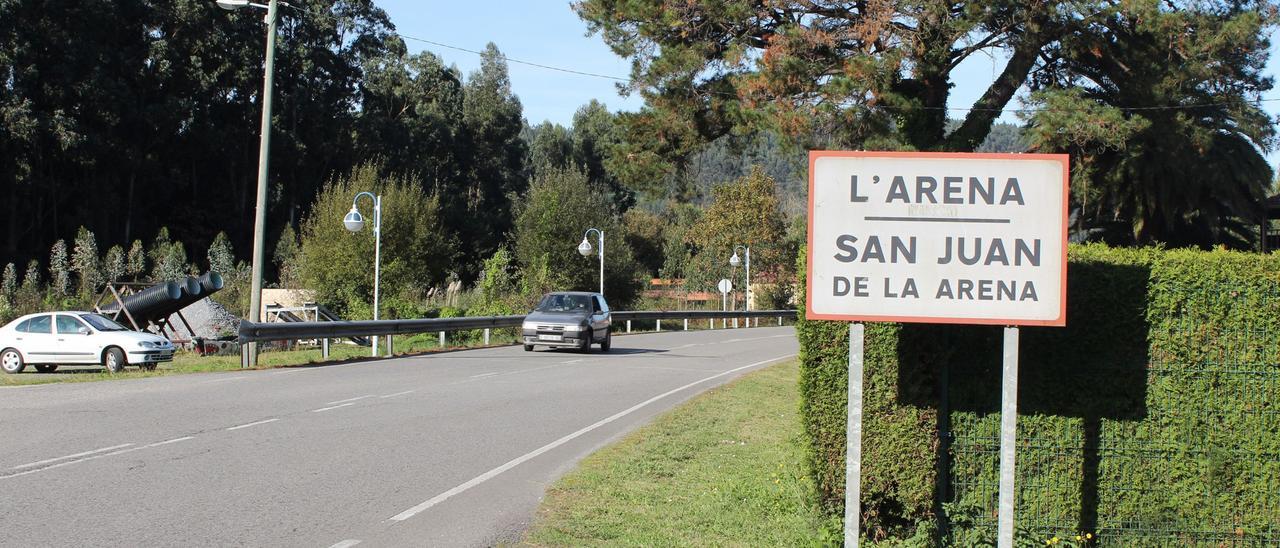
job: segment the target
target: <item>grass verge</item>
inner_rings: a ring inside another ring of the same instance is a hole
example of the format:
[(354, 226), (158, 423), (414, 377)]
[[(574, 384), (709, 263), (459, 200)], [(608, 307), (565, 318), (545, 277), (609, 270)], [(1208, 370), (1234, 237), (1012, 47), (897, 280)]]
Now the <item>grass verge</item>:
[(585, 458), (578, 468), (551, 486), (524, 543), (533, 546), (628, 545), (647, 546), (816, 546), (839, 544), (824, 533), (824, 519), (815, 504), (814, 489), (805, 471), (803, 433), (798, 419), (797, 362), (791, 361), (750, 374), (726, 386), (713, 390), (658, 418), (654, 423)]

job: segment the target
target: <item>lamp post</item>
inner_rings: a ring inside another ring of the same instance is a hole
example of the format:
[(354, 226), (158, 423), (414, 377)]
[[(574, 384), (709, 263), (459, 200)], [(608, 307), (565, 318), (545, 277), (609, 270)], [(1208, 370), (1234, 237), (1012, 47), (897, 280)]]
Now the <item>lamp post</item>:
[[(356, 207), (360, 196), (368, 196), (373, 203), (374, 209), (374, 222), (373, 229), (375, 237), (375, 262), (373, 308), (373, 320), (379, 320), (379, 294), (380, 260), (381, 208), (381, 196), (366, 192), (360, 192), (353, 199), (352, 209), (345, 215), (343, 222), (346, 229), (351, 232), (359, 232), (364, 227), (364, 218)], [(375, 336), (372, 341), (372, 357), (378, 357), (378, 343), (379, 337)]]
[(592, 247), (588, 240), (588, 235), (594, 230), (598, 235), (598, 252), (600, 267), (600, 281), (599, 290), (601, 295), (603, 295), (604, 281), (604, 238), (603, 231), (595, 228), (589, 228), (584, 232), (584, 236), (582, 241), (577, 248), (578, 252), (585, 257), (589, 257), (592, 251)]
[[(256, 323), (261, 320), (265, 227), (265, 216), (267, 204), (268, 170), (271, 123), (275, 38), (279, 0), (271, 0), (265, 5), (244, 0), (216, 0), (216, 4), (224, 10), (233, 11), (248, 6), (267, 9), (265, 20), (267, 26), (264, 71), (264, 81), (261, 99), (262, 104), (259, 159), (254, 230), (249, 320)], [(251, 342), (248, 346), (246, 359), (241, 361), (245, 367), (256, 367), (258, 347), (257, 342)]]
[(751, 258), (749, 246), (735, 245), (733, 254), (729, 260), (729, 264), (735, 268), (742, 263), (737, 252), (740, 248), (745, 251), (745, 267), (746, 281), (744, 310), (750, 310), (750, 297), (751, 293), (750, 278)]

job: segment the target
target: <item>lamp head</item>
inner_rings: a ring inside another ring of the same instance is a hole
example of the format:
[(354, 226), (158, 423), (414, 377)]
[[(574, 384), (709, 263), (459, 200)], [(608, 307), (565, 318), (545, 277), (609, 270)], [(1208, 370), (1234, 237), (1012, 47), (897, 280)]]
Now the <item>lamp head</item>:
[(585, 257), (590, 256), (592, 250), (592, 246), (585, 237), (584, 238), (577, 248), (578, 252)]
[(364, 218), (354, 206), (344, 217), (343, 222), (346, 229), (351, 232), (359, 232), (364, 226)]
[(734, 267), (740, 266), (741, 261), (738, 255), (735, 250), (733, 254), (729, 260), (729, 264)]
[(216, 0), (216, 4), (221, 8), (227, 11), (234, 11), (247, 6), (250, 4), (249, 0)]

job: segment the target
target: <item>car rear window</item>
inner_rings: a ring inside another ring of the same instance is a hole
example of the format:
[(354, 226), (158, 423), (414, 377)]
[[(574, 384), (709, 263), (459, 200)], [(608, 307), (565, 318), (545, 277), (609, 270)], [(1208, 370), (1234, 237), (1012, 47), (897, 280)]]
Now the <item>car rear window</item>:
[(16, 330), (20, 332), (31, 333), (52, 333), (52, 326), (51, 317), (47, 315), (43, 315), (32, 318), (21, 323), (17, 326)]

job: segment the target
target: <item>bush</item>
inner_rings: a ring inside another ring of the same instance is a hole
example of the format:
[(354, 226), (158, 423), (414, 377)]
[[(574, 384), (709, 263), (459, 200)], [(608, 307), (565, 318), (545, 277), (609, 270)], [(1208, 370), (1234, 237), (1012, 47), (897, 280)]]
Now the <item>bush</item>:
[(316, 291), (317, 299), (345, 318), (371, 317), (375, 248), (374, 217), (370, 201), (361, 198), (359, 208), (366, 221), (364, 229), (354, 233), (347, 231), (342, 221), (352, 206), (352, 200), (359, 192), (366, 191), (382, 196), (382, 223), (380, 296), (382, 302), (417, 301), (431, 287), (442, 282), (454, 258), (455, 239), (442, 227), (439, 198), (427, 194), (416, 180), (401, 176), (381, 177), (375, 165), (363, 165), (345, 177), (331, 181), (322, 189), (301, 228), (298, 275), (307, 288)]
[[(1280, 505), (1274, 493), (1280, 478), (1280, 423), (1275, 405), (1280, 388), (1280, 256), (1220, 251), (1117, 249), (1093, 245), (1070, 247), (1067, 328), (1023, 328), (1020, 348), (1018, 517), (1025, 533), (1042, 539), (1096, 533), (1101, 543), (1124, 545), (1236, 542), (1248, 545), (1280, 541)], [(960, 544), (993, 532), (998, 469), (1001, 334), (997, 327), (912, 324), (867, 324), (864, 418), (863, 501), (868, 536), (903, 539), (925, 522), (967, 528), (944, 540)], [(826, 509), (836, 515), (843, 510), (847, 324), (803, 321), (798, 324), (802, 363), (803, 416), (812, 442), (812, 469)], [(935, 483), (940, 464), (950, 469), (941, 486)]]

